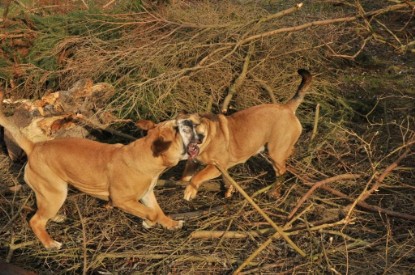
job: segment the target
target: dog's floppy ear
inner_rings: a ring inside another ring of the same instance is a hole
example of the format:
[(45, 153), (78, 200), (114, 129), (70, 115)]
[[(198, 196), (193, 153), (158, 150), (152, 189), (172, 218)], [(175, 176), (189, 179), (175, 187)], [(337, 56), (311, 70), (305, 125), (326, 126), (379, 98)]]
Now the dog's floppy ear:
[(172, 142), (173, 141), (163, 141), (165, 140), (161, 137), (158, 137), (153, 143), (151, 147), (153, 154), (154, 157), (158, 157), (159, 156), (169, 148)]
[(148, 130), (153, 129), (156, 125), (153, 121), (147, 120), (140, 120), (134, 124), (139, 128), (143, 130)]

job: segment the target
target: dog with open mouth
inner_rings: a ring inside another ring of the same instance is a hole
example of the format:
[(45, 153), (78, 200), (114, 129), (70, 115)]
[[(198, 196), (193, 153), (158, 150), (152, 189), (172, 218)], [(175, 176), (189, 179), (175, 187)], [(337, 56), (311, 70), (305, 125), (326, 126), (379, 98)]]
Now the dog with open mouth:
[[(49, 220), (59, 221), (62, 217), (57, 214), (67, 197), (69, 184), (81, 191), (90, 195), (110, 202), (114, 206), (143, 219), (143, 226), (149, 228), (156, 224), (160, 224), (167, 229), (180, 229), (184, 221), (175, 221), (164, 214), (157, 201), (153, 190), (161, 173), (176, 164), (181, 160), (188, 158), (188, 151), (194, 157), (195, 139), (195, 132), (192, 122), (186, 119), (178, 119), (170, 120), (156, 124), (148, 120), (142, 120), (136, 123), (138, 127), (147, 130), (147, 135), (127, 145), (117, 144), (106, 144), (82, 138), (62, 138), (39, 142), (33, 142), (27, 138), (13, 122), (0, 110), (0, 125), (8, 130), (16, 143), (25, 151), (28, 161), (24, 170), (24, 181), (35, 191), (37, 206), (37, 210), (29, 223), (33, 231), (46, 249), (59, 249), (62, 244), (54, 240), (46, 231), (46, 225)], [(3, 100), (3, 93), (0, 91), (0, 105)]]
[[(297, 108), (302, 102), (305, 94), (311, 85), (312, 79), (310, 72), (301, 68), (297, 73), (303, 78), (294, 96), (284, 104), (264, 104), (252, 107), (235, 113), (229, 116), (209, 114), (205, 115), (191, 114), (182, 114), (180, 118), (190, 120), (195, 125), (197, 145), (193, 143), (190, 147), (189, 159), (186, 164), (182, 180), (189, 182), (184, 193), (184, 200), (194, 199), (202, 183), (222, 175), (215, 165), (219, 165), (224, 169), (228, 169), (238, 164), (246, 162), (250, 157), (262, 152), (266, 147), (277, 177), (286, 173), (286, 161), (292, 153), (295, 144), (299, 138), (302, 131), (302, 127), (295, 113)], [(199, 162), (207, 166), (195, 174)], [(230, 196), (233, 190), (233, 186), (229, 184), (226, 198)], [(279, 196), (278, 188), (273, 188), (274, 196)]]

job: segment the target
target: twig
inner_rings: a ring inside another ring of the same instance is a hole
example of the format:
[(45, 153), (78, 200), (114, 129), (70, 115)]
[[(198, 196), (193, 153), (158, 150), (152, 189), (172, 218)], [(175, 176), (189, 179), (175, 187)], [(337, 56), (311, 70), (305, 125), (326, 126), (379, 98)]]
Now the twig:
[(303, 7), (303, 3), (298, 3), (293, 7), (276, 13), (269, 16), (263, 18), (259, 20), (259, 23), (261, 23), (272, 20), (273, 19), (277, 19), (289, 14), (293, 13), (297, 11), (301, 8)]
[(407, 148), (402, 155), (399, 156), (398, 159), (388, 166), (384, 171), (379, 177), (376, 181), (372, 188), (365, 192), (364, 193), (360, 198), (361, 201), (363, 201), (367, 199), (371, 194), (379, 189), (379, 187), (383, 181), (386, 177), (388, 175), (395, 169), (398, 165), (411, 151), (411, 149), (409, 148)]
[(312, 186), (307, 192), (297, 203), (297, 204), (287, 217), (288, 220), (292, 220), (291, 219), (304, 202), (310, 197), (315, 190), (325, 184), (341, 180), (347, 180), (359, 178), (362, 175), (356, 174), (341, 174), (343, 175), (339, 175), (314, 183)]
[(214, 214), (223, 210), (226, 209), (226, 205), (221, 205), (207, 209), (199, 210), (196, 211), (183, 213), (169, 214), (170, 217), (174, 219), (182, 219), (198, 217), (211, 214)]
[(13, 0), (7, 0), (5, 1), (4, 2), (3, 18), (3, 21), (6, 21), (7, 19), (7, 18), (9, 11), (10, 5), (12, 1)]
[(314, 121), (314, 123), (311, 138), (310, 136), (310, 141), (312, 141), (315, 137), (317, 133), (318, 126), (318, 122), (320, 111), (320, 106), (319, 102), (316, 106)]
[[(84, 116), (79, 114), (75, 117), (85, 122), (85, 124), (89, 125), (94, 128), (99, 129), (103, 131), (105, 131), (114, 135), (116, 135), (133, 141), (137, 139), (137, 138), (127, 134), (125, 134), (110, 127), (93, 122)], [(129, 121), (131, 120), (127, 120), (125, 121)]]
[(300, 31), (301, 30), (315, 26), (321, 26), (328, 25), (336, 23), (349, 22), (355, 21), (361, 18), (365, 18), (382, 14), (388, 12), (401, 9), (406, 8), (412, 4), (415, 4), (415, 2), (408, 3), (400, 4), (393, 5), (388, 7), (365, 13), (361, 15), (352, 16), (340, 18), (331, 19), (316, 21), (311, 22), (296, 26), (292, 27), (286, 27), (256, 35), (251, 36), (242, 40), (237, 43), (237, 46), (239, 46), (257, 39), (262, 39), (266, 37), (281, 33), (292, 32)]
[[(152, 260), (162, 260), (169, 256), (172, 259), (178, 260), (179, 259), (188, 261), (193, 262), (223, 263), (223, 257), (217, 257), (212, 255), (210, 256), (180, 255), (160, 254), (156, 254), (140, 253), (136, 251), (125, 251), (127, 252), (113, 253), (102, 253), (98, 255), (95, 259), (94, 265), (101, 265), (104, 260), (107, 259), (133, 258)], [(229, 259), (229, 263), (235, 263), (236, 260)]]
[[(7, 254), (6, 259), (5, 259), (7, 263), (10, 263), (13, 255), (14, 251), (18, 249), (23, 248), (27, 246), (31, 246), (36, 242), (34, 241), (29, 241), (16, 244), (14, 243), (14, 239), (12, 236), (11, 242), (9, 245), (9, 250)], [(1, 269), (0, 272), (1, 274)]]
[(85, 0), (81, 0), (86, 9), (89, 9), (89, 7), (87, 3), (86, 4)]
[(195, 231), (191, 233), (190, 237), (196, 239), (216, 239), (220, 238), (237, 239), (241, 239), (246, 238), (250, 236), (257, 237), (272, 230), (273, 229), (269, 228), (265, 230), (249, 231), (245, 232), (237, 231), (209, 231), (205, 230)]
[[(415, 216), (390, 210), (381, 208), (381, 207), (371, 205), (365, 202), (359, 201), (357, 205), (367, 210), (374, 212), (381, 213), (399, 218), (415, 221)], [(328, 186), (322, 186), (320, 187), (320, 188), (331, 193), (332, 194), (341, 198), (354, 202), (357, 200), (343, 193)], [(304, 184), (309, 186), (313, 186), (313, 184), (308, 182), (300, 175), (298, 173), (294, 168), (287, 166), (287, 171), (288, 171), (303, 181)]]
[(398, 157), (398, 159), (388, 166), (380, 176), (369, 190), (366, 190), (360, 194), (360, 196), (349, 206), (348, 207), (348, 211), (347, 216), (350, 216), (352, 212), (356, 205), (358, 205), (366, 200), (373, 192), (377, 191), (385, 178), (388, 175), (398, 166), (399, 162), (403, 160), (411, 151), (411, 147), (408, 147), (404, 152), (403, 154)]
[(86, 241), (87, 243), (86, 233), (85, 222), (82, 215), (77, 203), (75, 201), (75, 206), (78, 212), (78, 213), (80, 220), (82, 229), (83, 245), (83, 275), (86, 275), (88, 270), (87, 261), (87, 252)]
[(228, 108), (233, 96), (239, 89), (242, 85), (245, 79), (247, 74), (250, 61), (250, 59), (255, 48), (253, 42), (249, 47), (248, 51), (245, 57), (244, 62), (241, 73), (240, 74), (235, 81), (229, 88), (229, 92), (225, 98), (222, 107), (222, 113), (227, 113)]
[[(415, 221), (415, 216), (408, 214), (398, 212), (386, 209), (376, 206), (374, 206), (362, 201), (357, 201), (357, 205), (373, 212), (377, 212), (396, 217), (404, 219), (411, 220)], [(322, 186), (321, 188), (337, 196), (348, 200), (353, 202), (357, 200), (354, 199), (345, 194), (339, 191), (327, 186)]]
[(277, 103), (277, 101), (274, 94), (273, 90), (266, 82), (254, 75), (255, 74), (250, 73), (250, 75), (254, 80), (260, 84), (260, 85), (268, 94), (272, 103), (275, 104)]
[(288, 236), (280, 227), (276, 225), (268, 215), (254, 202), (244, 190), (240, 187), (238, 183), (236, 183), (226, 170), (216, 163), (215, 162), (215, 166), (219, 169), (222, 174), (245, 198), (257, 211), (258, 213), (262, 215), (269, 224), (276, 230), (293, 249), (302, 256), (305, 257), (306, 253), (301, 250)]
[(15, 213), (13, 217), (10, 218), (10, 219), (4, 227), (0, 229), (0, 233), (3, 232), (5, 232), (8, 227), (20, 214), (23, 209), (26, 205), (29, 199), (31, 198), (32, 194), (32, 192), (21, 205), (17, 212)]
[(240, 265), (238, 267), (233, 273), (234, 274), (239, 274), (252, 260), (273, 241), (273, 239), (280, 235), (278, 234), (280, 233), (275, 233), (274, 235), (269, 238), (263, 243)]
[[(277, 232), (270, 237), (262, 244), (235, 270), (233, 274), (239, 274), (243, 269), (245, 267), (263, 250), (275, 239), (279, 238), (281, 235)], [(323, 224), (316, 226), (311, 227), (307, 227), (307, 230), (312, 231), (322, 230), (323, 229), (343, 224), (347, 221), (343, 220), (328, 224)], [(305, 229), (294, 229), (290, 230), (286, 230), (290, 232), (284, 232), (288, 235), (295, 235), (300, 233)]]
[(116, 0), (110, 0), (109, 2), (105, 4), (102, 8), (105, 9), (109, 6), (113, 4), (115, 1)]

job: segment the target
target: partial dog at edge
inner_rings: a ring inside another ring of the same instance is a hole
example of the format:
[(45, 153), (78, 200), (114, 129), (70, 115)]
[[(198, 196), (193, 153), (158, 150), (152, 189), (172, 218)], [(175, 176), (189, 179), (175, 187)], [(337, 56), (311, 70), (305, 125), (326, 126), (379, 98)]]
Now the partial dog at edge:
[[(301, 133), (302, 127), (295, 114), (296, 110), (303, 100), (305, 94), (312, 82), (312, 75), (304, 68), (297, 71), (302, 79), (295, 95), (285, 104), (265, 104), (252, 107), (235, 113), (229, 116), (208, 114), (209, 115), (187, 114), (182, 114), (181, 119), (191, 119), (196, 129), (199, 151), (197, 156), (188, 159), (182, 178), (183, 181), (190, 181), (185, 190), (184, 195), (185, 200), (194, 199), (202, 183), (221, 175), (220, 171), (214, 166), (215, 162), (226, 170), (238, 164), (246, 162), (250, 157), (263, 151), (266, 146), (277, 176), (283, 175), (286, 171), (286, 161), (292, 153), (293, 148)], [(198, 162), (208, 166), (195, 174)], [(226, 197), (230, 196), (233, 190), (233, 186), (229, 185)], [(273, 196), (279, 196), (279, 190), (275, 188)]]
[[(28, 161), (24, 173), (25, 182), (33, 189), (36, 195), (37, 211), (30, 220), (30, 227), (46, 249), (59, 249), (62, 244), (52, 239), (46, 230), (46, 225), (49, 220), (60, 221), (61, 217), (57, 214), (66, 199), (68, 191), (68, 183), (81, 191), (98, 198), (109, 201), (114, 206), (143, 219), (143, 226), (148, 228), (158, 223), (168, 229), (180, 229), (184, 221), (176, 221), (166, 216), (157, 202), (153, 189), (160, 174), (168, 168), (176, 165), (179, 161), (188, 157), (188, 153), (194, 155), (194, 142), (195, 132), (190, 121), (186, 120), (171, 120), (156, 124), (151, 121), (145, 120), (137, 122), (137, 126), (148, 131), (147, 135), (127, 145), (117, 144), (106, 144), (80, 138), (64, 138), (34, 143), (24, 136), (17, 126), (0, 111), (0, 124), (8, 130), (18, 145), (24, 150), (28, 157)], [(0, 91), (0, 105), (3, 101), (3, 93)], [(142, 204), (137, 201), (141, 200)]]

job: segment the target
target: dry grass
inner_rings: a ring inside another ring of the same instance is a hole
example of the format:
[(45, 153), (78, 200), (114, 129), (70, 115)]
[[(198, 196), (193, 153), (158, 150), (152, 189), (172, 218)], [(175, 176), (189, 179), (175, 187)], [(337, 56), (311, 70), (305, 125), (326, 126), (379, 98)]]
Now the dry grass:
[[(334, 5), (329, 1), (306, 5), (301, 9), (280, 18), (271, 18), (279, 11), (291, 8), (293, 3), (260, 4), (252, 0), (250, 4), (199, 2), (191, 1), (182, 4), (134, 13), (87, 17), (88, 34), (68, 35), (59, 40), (47, 54), (56, 58), (57, 68), (48, 70), (37, 66), (18, 63), (5, 69), (19, 71), (12, 80), (3, 78), (10, 96), (41, 95), (49, 88), (66, 89), (81, 78), (110, 82), (118, 90), (109, 108), (120, 117), (166, 119), (174, 116), (179, 110), (220, 112), (229, 89), (241, 75), (246, 56), (250, 55), (247, 73), (232, 99), (229, 112), (272, 101), (264, 83), (273, 89), (276, 100), (283, 102), (293, 94), (300, 80), (295, 71), (301, 67), (309, 68), (316, 77), (312, 90), (298, 112), (304, 130), (284, 181), (281, 198), (277, 200), (267, 197), (266, 190), (275, 179), (266, 157), (254, 157), (245, 164), (231, 169), (231, 175), (275, 223), (284, 228), (292, 239), (307, 255), (304, 259), (281, 238), (270, 239), (276, 231), (238, 193), (226, 201), (218, 188), (203, 188), (193, 202), (183, 201), (183, 187), (174, 183), (183, 169), (183, 163), (161, 176), (171, 184), (158, 187), (156, 195), (165, 213), (186, 218), (185, 229), (171, 232), (158, 228), (147, 230), (142, 228), (140, 220), (117, 209), (105, 210), (103, 202), (72, 190), (62, 210), (69, 218), (64, 224), (49, 223), (48, 228), (52, 236), (65, 245), (58, 251), (45, 251), (28, 227), (27, 221), (35, 209), (34, 195), (21, 179), (21, 164), (13, 164), (2, 154), (0, 161), (1, 177), (0, 194), (0, 257), (18, 265), (43, 273), (104, 273), (221, 274), (233, 272), (262, 245), (264, 249), (242, 268), (242, 274), (309, 273), (413, 273), (415, 242), (413, 236), (414, 214), (414, 155), (415, 109), (411, 103), (414, 99), (414, 56), (408, 42), (413, 41), (414, 20), (408, 9), (344, 23), (317, 26), (265, 36), (243, 43), (248, 38), (275, 30), (323, 20), (355, 15), (359, 7), (352, 1), (345, 5)], [(218, 231), (242, 234), (242, 238), (196, 238), (194, 234)], [(381, 4), (375, 5), (361, 1), (364, 12), (384, 8)], [(21, 183), (22, 189), (14, 193), (8, 188)], [(49, 33), (40, 29), (35, 35), (40, 38)], [(286, 219), (297, 205), (292, 221)], [(311, 193), (313, 182), (321, 186)], [(317, 102), (320, 106), (319, 116), (315, 116)], [(213, 181), (213, 187), (218, 187), (222, 180)], [(352, 179), (349, 174), (360, 175)]]

